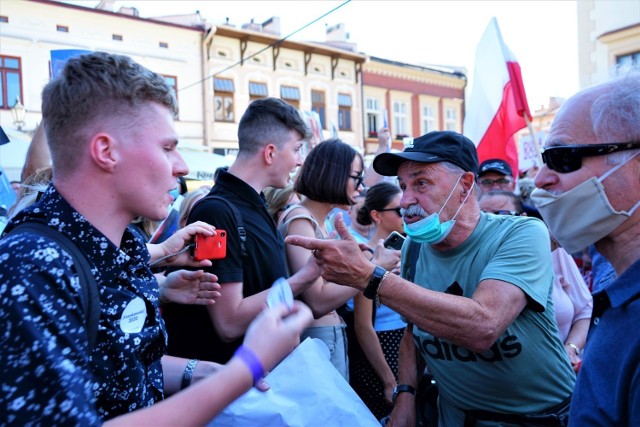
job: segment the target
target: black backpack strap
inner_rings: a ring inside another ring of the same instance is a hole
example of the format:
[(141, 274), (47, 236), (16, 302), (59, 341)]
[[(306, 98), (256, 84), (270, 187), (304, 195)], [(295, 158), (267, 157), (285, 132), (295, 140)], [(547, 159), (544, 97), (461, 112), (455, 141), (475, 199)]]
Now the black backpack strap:
[(233, 214), (236, 219), (238, 224), (237, 229), (240, 238), (241, 254), (243, 257), (247, 257), (246, 245), (245, 245), (247, 238), (246, 231), (243, 225), (242, 217), (239, 211), (235, 205), (227, 200), (227, 199), (217, 195), (212, 195), (210, 194), (201, 200), (207, 199), (208, 200), (218, 200), (222, 202), (232, 210)]
[(38, 235), (43, 236), (57, 243), (72, 256), (78, 274), (81, 287), (81, 291), (79, 294), (85, 315), (85, 321), (89, 346), (90, 351), (95, 347), (97, 333), (100, 314), (100, 304), (98, 290), (96, 281), (91, 271), (91, 267), (86, 257), (74, 242), (60, 232), (40, 221), (32, 220), (18, 225), (6, 234), (15, 234), (19, 232), (32, 232)]

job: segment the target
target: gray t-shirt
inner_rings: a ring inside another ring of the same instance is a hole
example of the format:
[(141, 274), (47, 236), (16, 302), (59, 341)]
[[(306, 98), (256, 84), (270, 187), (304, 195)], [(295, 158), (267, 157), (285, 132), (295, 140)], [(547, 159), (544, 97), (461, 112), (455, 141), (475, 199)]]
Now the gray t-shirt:
[[(479, 354), (453, 344), (447, 340), (436, 337), (414, 325), (414, 337), (419, 348), (438, 384), (441, 398), (442, 425), (463, 425), (464, 410), (476, 409), (506, 413), (531, 413), (540, 412), (561, 402), (571, 394), (575, 381), (575, 377), (558, 334), (551, 297), (552, 275), (549, 235), (545, 224), (534, 218), (503, 216), (482, 213), (478, 226), (461, 246), (445, 252), (434, 251), (429, 244), (422, 245), (416, 267), (415, 282), (425, 288), (471, 298), (480, 282), (486, 279), (495, 279), (511, 283), (524, 291), (529, 301), (528, 305), (488, 351)], [(404, 244), (403, 258), (409, 246)], [(479, 422), (478, 426), (496, 424)]]

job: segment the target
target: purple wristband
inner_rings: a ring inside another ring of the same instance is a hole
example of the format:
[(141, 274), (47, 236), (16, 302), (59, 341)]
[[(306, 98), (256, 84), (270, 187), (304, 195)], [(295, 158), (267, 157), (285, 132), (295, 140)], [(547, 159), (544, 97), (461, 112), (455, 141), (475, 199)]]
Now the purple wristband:
[(264, 373), (264, 369), (260, 361), (257, 356), (252, 350), (242, 344), (234, 353), (234, 357), (237, 357), (245, 363), (251, 372), (253, 377), (253, 381), (254, 387), (259, 380), (263, 377)]

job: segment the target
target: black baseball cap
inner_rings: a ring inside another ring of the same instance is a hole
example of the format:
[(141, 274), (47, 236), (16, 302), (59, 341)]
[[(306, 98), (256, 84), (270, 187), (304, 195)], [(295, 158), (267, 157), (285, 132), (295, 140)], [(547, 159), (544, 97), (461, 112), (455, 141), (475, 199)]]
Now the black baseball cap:
[(478, 168), (477, 152), (473, 142), (463, 135), (452, 131), (433, 131), (413, 140), (402, 153), (386, 153), (380, 154), (374, 158), (373, 167), (376, 172), (384, 176), (396, 176), (401, 164), (407, 161), (423, 163), (449, 162), (460, 167), (465, 171), (472, 172), (477, 176)]
[(501, 159), (489, 159), (484, 161), (480, 165), (478, 175), (480, 176), (485, 173), (490, 171), (498, 173), (504, 175), (513, 176), (512, 170), (509, 164), (505, 161)]

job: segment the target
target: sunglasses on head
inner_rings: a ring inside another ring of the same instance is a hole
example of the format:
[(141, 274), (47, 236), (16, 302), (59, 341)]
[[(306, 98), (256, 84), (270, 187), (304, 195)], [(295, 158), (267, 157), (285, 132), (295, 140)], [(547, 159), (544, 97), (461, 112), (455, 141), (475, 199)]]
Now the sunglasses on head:
[(582, 165), (582, 158), (609, 154), (614, 152), (640, 148), (640, 142), (626, 142), (624, 143), (592, 144), (556, 146), (544, 148), (541, 151), (542, 159), (546, 166), (550, 169), (560, 173), (569, 173), (580, 169)]

